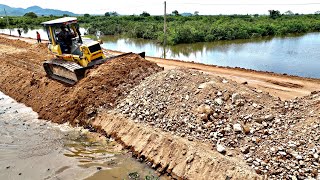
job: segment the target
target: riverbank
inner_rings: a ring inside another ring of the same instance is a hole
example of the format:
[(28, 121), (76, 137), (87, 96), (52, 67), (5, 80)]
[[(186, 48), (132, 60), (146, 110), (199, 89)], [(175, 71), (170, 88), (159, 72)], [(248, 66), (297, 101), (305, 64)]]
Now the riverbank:
[[(0, 90), (31, 107), (43, 118), (56, 122), (69, 122), (74, 125), (80, 125), (115, 138), (119, 142), (133, 151), (138, 158), (147, 162), (161, 173), (169, 173), (173, 178), (194, 179), (208, 179), (208, 177), (216, 179), (258, 179), (266, 177), (275, 179), (297, 177), (295, 178), (317, 177), (319, 172), (318, 164), (319, 142), (320, 95), (317, 91), (307, 96), (286, 101), (282, 101), (264, 90), (252, 88), (248, 83), (238, 83), (229, 78), (203, 72), (209, 67), (203, 65), (203, 69), (185, 68), (177, 68), (171, 65), (162, 67), (151, 61), (146, 61), (136, 54), (112, 60), (90, 71), (88, 76), (74, 86), (69, 87), (47, 78), (41, 67), (43, 60), (51, 57), (44, 46), (0, 37), (1, 46), (12, 51), (1, 52), (0, 63)], [(319, 83), (315, 80), (295, 77), (292, 81), (302, 81), (302, 83)], [(269, 78), (270, 74), (260, 73), (242, 70), (247, 73), (262, 76)], [(274, 75), (279, 79), (283, 75)], [(301, 87), (295, 86), (290, 88), (297, 89)], [(191, 66), (195, 63), (185, 63)], [(176, 61), (166, 60), (167, 63)], [(283, 76), (290, 80), (290, 76)], [(274, 146), (275, 150), (269, 148)]]

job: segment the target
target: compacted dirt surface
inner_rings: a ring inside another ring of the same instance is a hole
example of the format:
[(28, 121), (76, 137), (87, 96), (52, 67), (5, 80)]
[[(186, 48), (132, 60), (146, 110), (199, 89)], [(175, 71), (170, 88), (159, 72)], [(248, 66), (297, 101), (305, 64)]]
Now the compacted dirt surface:
[(148, 61), (135, 54), (114, 59), (89, 71), (86, 77), (73, 86), (67, 86), (47, 78), (41, 64), (44, 60), (52, 58), (44, 44), (33, 44), (29, 42), (0, 37), (0, 91), (33, 108), (41, 118), (60, 123), (69, 122), (74, 125), (81, 125), (114, 138), (132, 151), (137, 158), (147, 162), (161, 173), (167, 173), (173, 178), (184, 179), (319, 179), (320, 167), (320, 97), (319, 86), (319, 80), (279, 75), (262, 72), (248, 71), (241, 69), (227, 69), (211, 66), (170, 61), (174, 64), (152, 60)]

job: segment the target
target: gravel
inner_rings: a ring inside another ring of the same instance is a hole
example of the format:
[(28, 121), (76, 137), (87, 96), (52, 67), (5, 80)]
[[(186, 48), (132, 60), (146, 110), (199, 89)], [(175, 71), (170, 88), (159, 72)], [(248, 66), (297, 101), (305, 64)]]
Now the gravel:
[(232, 156), (231, 151), (243, 157), (244, 161), (259, 174), (266, 175), (270, 179), (294, 179), (319, 178), (320, 130), (320, 92), (314, 92), (308, 96), (287, 101), (283, 101), (264, 92), (229, 80), (195, 71), (182, 69), (176, 69), (157, 73), (147, 78), (139, 85), (135, 87), (125, 99), (119, 102), (116, 110), (137, 122), (148, 124), (188, 139), (201, 141), (212, 144), (218, 152)]

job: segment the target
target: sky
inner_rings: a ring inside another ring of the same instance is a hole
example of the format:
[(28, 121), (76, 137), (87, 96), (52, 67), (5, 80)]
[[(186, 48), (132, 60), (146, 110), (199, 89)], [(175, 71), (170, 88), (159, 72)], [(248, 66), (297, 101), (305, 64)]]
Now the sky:
[[(320, 0), (167, 0), (167, 14), (177, 9), (179, 13), (188, 12), (193, 13), (197, 10), (200, 15), (219, 14), (268, 14), (268, 10), (275, 9), (273, 10), (278, 10), (282, 13), (290, 10), (294, 13), (304, 14), (313, 13), (320, 10)], [(164, 0), (136, 0), (138, 1), (120, 0), (109, 1), (101, 0), (0, 0), (0, 4), (5, 4), (14, 7), (20, 7), (25, 8), (36, 5), (45, 8), (49, 8), (69, 11), (80, 14), (88, 13), (91, 14), (103, 14), (106, 12), (116, 11), (120, 14), (125, 15), (140, 14), (145, 11), (153, 15), (160, 15), (164, 13)]]

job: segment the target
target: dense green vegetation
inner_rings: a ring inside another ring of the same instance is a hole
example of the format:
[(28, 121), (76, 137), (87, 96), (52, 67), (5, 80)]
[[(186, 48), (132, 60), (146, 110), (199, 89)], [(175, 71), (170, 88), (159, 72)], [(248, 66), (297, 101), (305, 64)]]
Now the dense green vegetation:
[[(220, 15), (214, 16), (200, 16), (198, 15), (187, 17), (180, 16), (179, 14), (167, 16), (167, 40), (168, 44), (175, 44), (201, 42), (207, 42), (221, 40), (246, 39), (265, 36), (284, 35), (292, 33), (300, 33), (320, 31), (320, 15), (316, 14), (312, 15), (282, 15), (277, 11), (270, 11), (270, 16), (231, 15), (227, 16)], [(164, 39), (163, 30), (163, 16), (149, 16), (148, 12), (144, 12), (138, 16), (120, 16), (107, 12), (105, 16), (93, 16), (88, 14), (78, 17), (81, 24), (89, 29), (89, 33), (93, 34), (97, 31), (101, 31), (104, 35), (123, 35), (128, 37), (150, 39), (162, 43)], [(27, 16), (23, 17), (10, 17), (10, 25), (14, 27), (26, 27), (39, 25), (41, 22), (56, 18), (57, 17), (32, 17)], [(6, 27), (5, 17), (0, 20), (0, 28)]]
[[(170, 44), (191, 43), (198, 42), (207, 42), (219, 40), (247, 39), (257, 37), (279, 35), (285, 35), (291, 33), (299, 33), (320, 31), (320, 15), (299, 15), (295, 16), (289, 15), (283, 15), (276, 18), (267, 16), (245, 16), (235, 15), (233, 16), (193, 16), (189, 17), (177, 16), (169, 16), (167, 19), (167, 42)], [(88, 25), (90, 33), (94, 33), (98, 29), (106, 35), (124, 35), (135, 38), (140, 38), (156, 40), (159, 42), (163, 42), (163, 16), (116, 16), (112, 17), (94, 16), (86, 18), (80, 18), (81, 22)]]
[[(30, 29), (37, 27), (41, 27), (41, 22), (42, 22), (54, 19), (55, 18), (59, 18), (55, 16), (47, 17), (49, 16), (38, 16), (33, 13), (27, 13), (23, 16), (14, 16), (8, 17), (9, 21), (9, 28), (22, 28), (26, 30), (32, 28)], [(7, 19), (8, 18), (4, 17), (0, 19), (0, 28), (8, 28), (7, 23)]]

